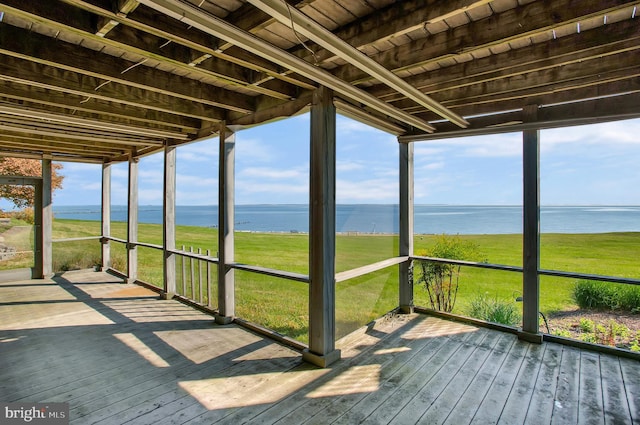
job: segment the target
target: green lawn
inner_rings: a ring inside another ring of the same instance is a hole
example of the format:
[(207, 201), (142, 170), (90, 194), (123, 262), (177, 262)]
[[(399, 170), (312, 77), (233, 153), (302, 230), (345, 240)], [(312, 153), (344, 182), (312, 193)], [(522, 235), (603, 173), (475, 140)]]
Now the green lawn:
[[(635, 259), (640, 258), (640, 233), (616, 233), (582, 235), (544, 234), (541, 241), (541, 268), (640, 278), (640, 266)], [(236, 307), (238, 316), (255, 322), (302, 341), (307, 341), (308, 304), (306, 284), (245, 272), (236, 272)], [(344, 335), (384, 314), (397, 305), (398, 293), (398, 266), (337, 284), (336, 290), (337, 306), (336, 316), (338, 336)], [(235, 237), (236, 261), (304, 274), (308, 273), (308, 236), (304, 234), (278, 234), (238, 232)], [(455, 313), (465, 314), (472, 299), (480, 293), (513, 303), (521, 293), (521, 275), (517, 273), (479, 269), (466, 267), (461, 270), (460, 287)], [(336, 270), (340, 272), (394, 256), (398, 248), (398, 236), (358, 236), (338, 235), (337, 240)], [(488, 262), (521, 266), (522, 239), (521, 235), (466, 235), (460, 237), (477, 243)], [(54, 263), (72, 268), (75, 260), (80, 267), (90, 267), (101, 255), (98, 241), (54, 243)], [(542, 277), (541, 282), (541, 310), (546, 313), (575, 308), (571, 295), (573, 279)], [(191, 226), (177, 226), (177, 245), (210, 251), (215, 257), (217, 250), (217, 229)], [(159, 286), (162, 284), (162, 256), (159, 251), (141, 247), (139, 251), (139, 278)], [(73, 220), (54, 220), (54, 239), (99, 234), (99, 223)], [(139, 242), (162, 244), (161, 225), (139, 224)], [(112, 247), (114, 267), (126, 271), (126, 253), (122, 244), (114, 243)], [(433, 236), (415, 235), (415, 253), (419, 254), (428, 249), (434, 241)], [(415, 287), (415, 305), (429, 306), (428, 298), (423, 288)], [(112, 223), (112, 235), (126, 236), (126, 223)]]

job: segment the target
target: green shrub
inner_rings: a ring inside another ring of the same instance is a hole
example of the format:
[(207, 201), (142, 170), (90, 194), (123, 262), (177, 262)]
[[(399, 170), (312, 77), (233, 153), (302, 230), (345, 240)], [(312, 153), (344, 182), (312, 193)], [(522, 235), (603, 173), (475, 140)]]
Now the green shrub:
[(520, 323), (521, 317), (518, 307), (514, 302), (489, 297), (485, 294), (479, 294), (471, 302), (469, 312), (469, 316), (490, 322), (514, 326)]
[(574, 289), (573, 296), (576, 302), (581, 308), (590, 309), (617, 310), (622, 310), (640, 313), (640, 287), (636, 286), (589, 280), (581, 280), (576, 283)]
[[(416, 277), (416, 282), (424, 287), (428, 294), (431, 307), (435, 310), (450, 312), (454, 309), (458, 291), (460, 270), (460, 265), (440, 263), (429, 261), (418, 261), (418, 273)], [(480, 255), (477, 244), (462, 239), (458, 236), (443, 235), (436, 237), (434, 246), (430, 250), (419, 253), (419, 255), (453, 260), (464, 260), (479, 261)]]
[(558, 336), (568, 338), (572, 338), (572, 334), (568, 330), (564, 329), (555, 329), (557, 330), (553, 330), (552, 334)]
[(582, 332), (586, 333), (590, 333), (594, 332), (594, 323), (592, 320), (581, 318), (580, 321), (580, 328)]

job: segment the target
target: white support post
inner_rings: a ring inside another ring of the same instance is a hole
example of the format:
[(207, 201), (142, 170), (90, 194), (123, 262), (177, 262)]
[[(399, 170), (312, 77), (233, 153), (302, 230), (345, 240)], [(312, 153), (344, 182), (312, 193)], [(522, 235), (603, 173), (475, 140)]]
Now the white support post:
[(176, 150), (175, 146), (165, 146), (164, 153), (164, 179), (163, 202), (163, 246), (164, 254), (163, 258), (164, 274), (164, 280), (163, 297), (170, 300), (176, 293), (176, 257), (174, 252), (176, 245), (175, 217), (176, 193)]
[(235, 164), (235, 133), (226, 127), (226, 123), (222, 122), (220, 126), (219, 157), (219, 184), (218, 195), (219, 199), (218, 224), (218, 307), (219, 313), (216, 317), (216, 322), (220, 324), (227, 324), (233, 321), (235, 314), (235, 270), (227, 265), (234, 262), (234, 219), (235, 210), (234, 206)]
[(138, 223), (138, 159), (130, 156), (128, 164), (128, 209), (127, 232), (127, 279), (128, 283), (134, 283), (137, 279), (137, 268), (138, 270), (137, 255)]
[[(523, 131), (523, 328), (519, 335), (521, 339), (538, 343), (542, 343), (542, 336), (539, 332), (539, 291), (540, 239), (540, 134), (539, 129)], [(527, 105), (522, 112), (526, 121), (535, 121), (537, 114), (538, 105)]]
[[(414, 148), (413, 143), (399, 143), (399, 193), (400, 197), (399, 202), (399, 219), (400, 223), (399, 230), (399, 256), (413, 256), (414, 210)], [(413, 262), (410, 260), (399, 265), (399, 307), (402, 313), (412, 313), (414, 306)]]
[(309, 273), (310, 277), (309, 292), (309, 348), (303, 352), (303, 359), (318, 366), (325, 367), (340, 359), (340, 351), (335, 349), (335, 218), (336, 208), (335, 201), (336, 159), (336, 111), (333, 102), (333, 91), (321, 85), (313, 94), (311, 110), (310, 159), (310, 196)]
[(53, 272), (52, 260), (53, 256), (52, 247), (52, 229), (53, 223), (52, 200), (52, 168), (50, 159), (43, 159), (42, 162), (42, 273), (44, 278), (52, 276)]
[(101, 236), (102, 258), (102, 266), (104, 270), (110, 269), (112, 265), (111, 256), (111, 246), (109, 238), (111, 234), (111, 163), (104, 163), (102, 167), (102, 194), (101, 217)]

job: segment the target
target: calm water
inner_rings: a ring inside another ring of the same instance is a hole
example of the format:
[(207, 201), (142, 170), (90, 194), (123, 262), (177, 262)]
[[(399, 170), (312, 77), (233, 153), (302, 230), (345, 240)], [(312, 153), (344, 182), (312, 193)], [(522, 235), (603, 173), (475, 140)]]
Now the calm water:
[[(415, 233), (484, 234), (520, 233), (522, 229), (522, 211), (520, 206), (449, 206), (417, 205), (415, 209), (414, 221)], [(560, 207), (541, 207), (541, 231), (545, 233), (594, 233), (632, 231), (640, 231), (640, 206), (564, 206)], [(236, 230), (270, 232), (308, 232), (308, 209), (306, 205), (236, 205)], [(336, 228), (338, 232), (398, 233), (398, 205), (338, 205), (336, 215)], [(210, 227), (217, 226), (217, 206), (177, 206), (177, 224)], [(89, 220), (100, 220), (100, 206), (54, 206), (54, 214), (58, 218)], [(139, 206), (139, 219), (140, 223), (162, 223), (162, 206)], [(126, 206), (112, 206), (112, 221), (126, 221)]]

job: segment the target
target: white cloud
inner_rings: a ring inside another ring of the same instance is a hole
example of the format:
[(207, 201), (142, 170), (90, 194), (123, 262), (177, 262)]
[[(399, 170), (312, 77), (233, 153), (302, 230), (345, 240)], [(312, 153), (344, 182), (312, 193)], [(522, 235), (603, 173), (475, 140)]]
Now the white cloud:
[(386, 179), (371, 179), (369, 180), (354, 181), (350, 180), (337, 180), (336, 185), (336, 202), (339, 203), (398, 203), (398, 183), (394, 181), (390, 181)]
[(338, 172), (342, 172), (357, 171), (364, 169), (366, 167), (361, 162), (352, 160), (343, 160), (341, 161), (337, 161), (336, 165), (336, 169)]
[(239, 173), (238, 172), (240, 178), (256, 178), (263, 179), (261, 178), (272, 179), (295, 179), (308, 178), (308, 171), (300, 169), (293, 169), (283, 170), (271, 168), (252, 167), (244, 169)]
[(209, 187), (213, 188), (217, 191), (218, 183), (217, 178), (209, 177), (196, 176), (183, 174), (177, 174), (176, 179), (176, 183), (180, 191), (183, 188), (196, 187)]
[(434, 170), (443, 169), (445, 166), (445, 162), (443, 161), (439, 161), (441, 162), (436, 162), (428, 163), (424, 165), (423, 165), (419, 168), (426, 170)]
[(207, 162), (217, 166), (218, 160), (218, 139), (209, 139), (202, 141), (196, 142), (186, 145), (181, 146), (177, 148), (177, 162), (183, 163), (184, 162), (196, 162), (200, 163)]
[(275, 159), (273, 147), (258, 139), (248, 139), (238, 138), (236, 142), (236, 161), (239, 163), (251, 163), (255, 162), (266, 163), (270, 162)]
[(138, 196), (138, 205), (161, 205), (163, 202), (163, 193), (162, 189), (157, 189), (148, 189), (140, 190)]

